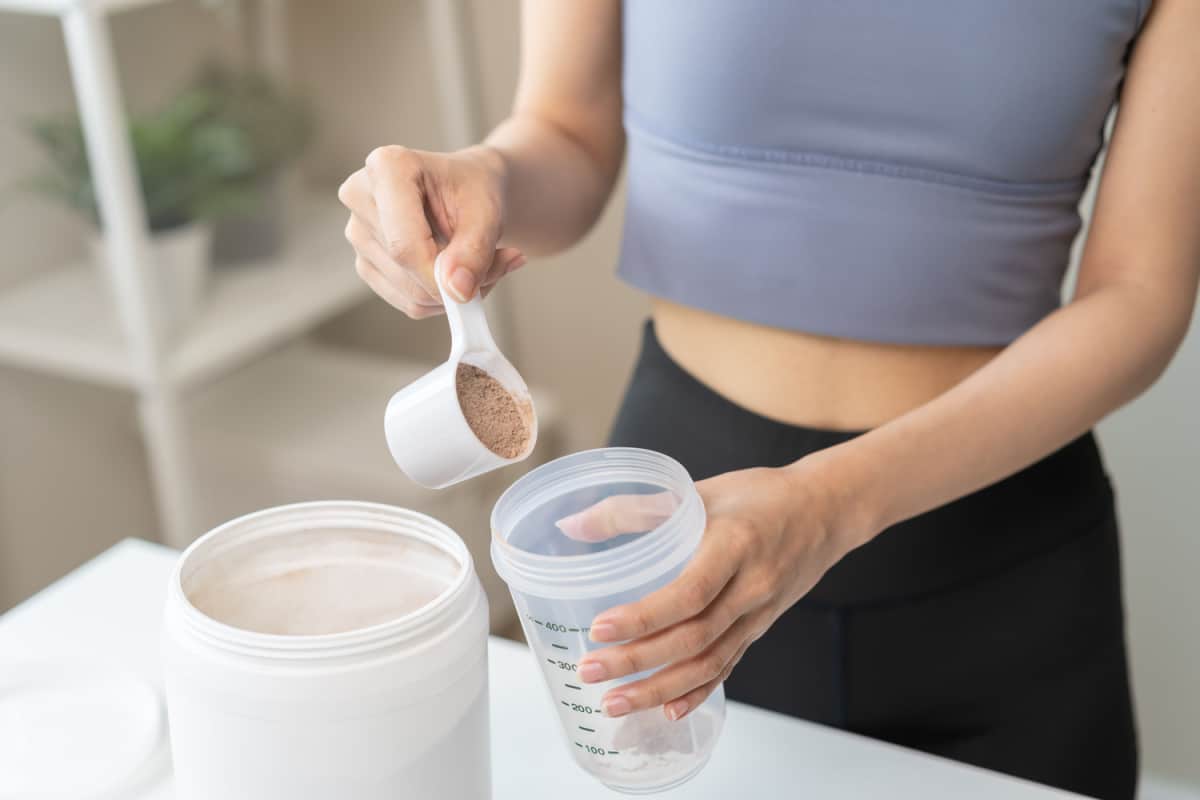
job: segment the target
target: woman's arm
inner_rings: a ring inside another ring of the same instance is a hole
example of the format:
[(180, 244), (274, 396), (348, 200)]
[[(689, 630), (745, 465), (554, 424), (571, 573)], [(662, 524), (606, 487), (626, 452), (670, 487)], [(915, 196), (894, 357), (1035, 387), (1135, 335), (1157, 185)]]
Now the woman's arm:
[(450, 291), (462, 302), (524, 264), (524, 253), (546, 253), (566, 247), (578, 240), (599, 217), (619, 170), (625, 144), (621, 120), (620, 41), (620, 0), (523, 0), (521, 79), (513, 112), (482, 145), (451, 153), (422, 152), (395, 145), (377, 148), (339, 190), (339, 197), (352, 213), (345, 234), (356, 250), (356, 271), (376, 293), (415, 319), (442, 311), (433, 276), (434, 260), (443, 249)]
[(613, 188), (622, 161), (625, 141), (622, 123), (620, 0), (572, 0), (524, 0), (522, 7), (522, 53), (519, 83), (511, 115), (484, 142), (502, 156), (506, 188), (506, 212), (503, 242), (535, 256), (555, 252), (576, 243), (597, 220)]
[(1162, 373), (1186, 334), (1195, 301), (1200, 270), (1200, 46), (1200, 4), (1190, 0), (1157, 0), (1133, 55), (1073, 301), (1038, 324), (979, 371), (933, 401), (823, 457), (845, 471), (842, 481), (865, 515), (858, 525), (865, 536), (1004, 478), (1057, 449), (1142, 392)]
[(710, 521), (700, 549), (679, 580), (642, 601), (605, 612), (592, 621), (591, 636), (602, 642), (630, 642), (599, 650), (580, 661), (579, 673), (589, 683), (667, 665), (652, 677), (609, 691), (604, 708), (614, 716), (662, 704), (671, 719), (690, 712), (727, 676), (748, 646), (845, 554), (893, 524), (998, 481), (1061, 447), (1149, 386), (1163, 370), (1185, 335), (1195, 301), (1200, 264), (1200, 39), (1200, 4), (1192, 0), (1156, 0), (1131, 62), (1075, 297), (950, 391), (874, 431), (780, 469), (744, 470), (699, 483)]

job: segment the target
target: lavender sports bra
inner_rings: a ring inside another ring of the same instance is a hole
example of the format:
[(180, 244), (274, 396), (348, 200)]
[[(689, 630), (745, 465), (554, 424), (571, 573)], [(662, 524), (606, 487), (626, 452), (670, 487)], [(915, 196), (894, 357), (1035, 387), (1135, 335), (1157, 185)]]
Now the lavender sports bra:
[(1005, 345), (1057, 307), (1071, 243), (1079, 229), (1078, 203), (1102, 141), (1104, 122), (1120, 88), (1129, 49), (1142, 24), (1147, 0), (626, 0), (624, 6), (624, 111), (628, 140), (628, 201), (619, 273), (630, 283), (656, 296), (752, 322), (817, 334), (881, 342), (977, 345)]

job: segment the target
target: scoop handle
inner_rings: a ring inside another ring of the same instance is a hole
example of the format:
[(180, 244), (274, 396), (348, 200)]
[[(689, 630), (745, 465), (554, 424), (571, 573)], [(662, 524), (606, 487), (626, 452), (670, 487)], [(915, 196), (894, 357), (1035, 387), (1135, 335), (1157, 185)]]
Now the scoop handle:
[(477, 290), (474, 296), (465, 303), (459, 303), (449, 293), (444, 280), (442, 255), (439, 255), (435, 262), (434, 274), (449, 324), (451, 335), (451, 360), (456, 360), (468, 351), (494, 351), (498, 349), (490, 330), (486, 317), (481, 296)]

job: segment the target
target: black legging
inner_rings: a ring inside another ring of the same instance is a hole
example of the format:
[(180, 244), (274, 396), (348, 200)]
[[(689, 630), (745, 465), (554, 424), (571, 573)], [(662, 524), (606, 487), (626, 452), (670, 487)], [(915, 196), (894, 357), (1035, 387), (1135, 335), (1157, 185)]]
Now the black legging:
[[(1094, 439), (1088, 434), (1011, 478), (889, 529), (833, 567), (811, 593), (783, 615), (748, 652), (725, 685), (730, 698), (1096, 797), (1124, 800), (1134, 797), (1138, 757), (1125, 650), (1118, 538), (1111, 492)], [(791, 426), (760, 417), (724, 399), (684, 371), (664, 353), (648, 323), (640, 358), (611, 436), (611, 444), (650, 448), (677, 458), (697, 480), (750, 466), (780, 466), (856, 435)]]

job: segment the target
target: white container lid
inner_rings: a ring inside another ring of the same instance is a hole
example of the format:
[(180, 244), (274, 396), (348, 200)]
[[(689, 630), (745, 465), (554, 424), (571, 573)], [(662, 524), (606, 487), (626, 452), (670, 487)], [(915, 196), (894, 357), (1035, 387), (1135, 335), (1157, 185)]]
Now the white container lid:
[(0, 800), (107, 800), (124, 794), (145, 777), (145, 771), (164, 744), (163, 708), (157, 690), (135, 675), (101, 664), (86, 662), (29, 662), (0, 667)]

